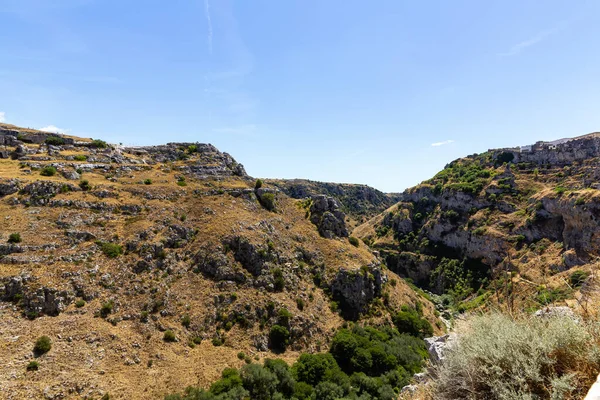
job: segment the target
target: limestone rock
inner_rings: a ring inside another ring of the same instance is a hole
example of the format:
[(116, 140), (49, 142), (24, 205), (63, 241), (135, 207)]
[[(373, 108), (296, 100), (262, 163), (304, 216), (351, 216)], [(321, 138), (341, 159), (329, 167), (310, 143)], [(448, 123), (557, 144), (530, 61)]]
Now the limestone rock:
[(312, 197), (312, 204), (310, 208), (311, 217), (310, 218), (311, 222), (318, 228), (320, 234), (325, 238), (344, 237), (348, 237), (348, 233), (345, 221), (345, 215), (339, 208), (339, 204), (333, 197), (329, 197), (322, 195)]

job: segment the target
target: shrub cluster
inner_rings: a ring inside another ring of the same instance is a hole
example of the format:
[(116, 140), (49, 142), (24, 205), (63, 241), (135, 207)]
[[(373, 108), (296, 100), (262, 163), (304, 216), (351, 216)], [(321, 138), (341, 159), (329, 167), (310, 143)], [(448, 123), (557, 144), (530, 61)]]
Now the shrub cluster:
[(595, 335), (595, 328), (583, 323), (578, 323), (567, 317), (542, 318), (530, 316), (515, 319), (499, 314), (489, 314), (473, 318), (463, 330), (459, 340), (437, 370), (434, 388), (434, 397), (441, 400), (462, 399), (567, 399), (582, 398), (600, 370), (599, 347)]
[(276, 399), (321, 399), (325, 400), (346, 399), (369, 400), (373, 399), (390, 400), (396, 399), (401, 388), (408, 383), (412, 374), (419, 371), (427, 354), (424, 343), (421, 339), (399, 333), (396, 329), (353, 326), (351, 329), (342, 329), (337, 332), (333, 340), (330, 352), (318, 354), (302, 354), (291, 367), (283, 360), (275, 359), (266, 359), (263, 365), (249, 363), (238, 370), (230, 368), (224, 370), (221, 379), (213, 384), (208, 391), (191, 387), (186, 389), (185, 394), (174, 394), (166, 396), (164, 400), (239, 400), (248, 398), (261, 400)]

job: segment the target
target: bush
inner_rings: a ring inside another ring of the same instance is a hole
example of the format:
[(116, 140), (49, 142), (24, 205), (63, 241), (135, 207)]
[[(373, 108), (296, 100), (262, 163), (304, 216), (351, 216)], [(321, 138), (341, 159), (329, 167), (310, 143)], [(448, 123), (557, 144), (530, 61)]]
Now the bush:
[(115, 258), (122, 254), (123, 254), (123, 250), (122, 246), (119, 245), (114, 243), (104, 242), (105, 243), (101, 243), (101, 249), (103, 253), (107, 256), (111, 258)]
[(50, 136), (46, 138), (45, 143), (49, 145), (60, 146), (60, 145), (64, 145), (65, 142), (63, 138), (62, 137), (54, 136)]
[(95, 139), (90, 143), (90, 147), (95, 148), (101, 148), (103, 149), (108, 147), (108, 145), (105, 141), (97, 139)]
[(22, 240), (20, 233), (11, 233), (7, 241), (9, 243), (20, 243)]
[(255, 183), (255, 189), (260, 189), (263, 185), (263, 181), (261, 179), (257, 179)]
[(289, 342), (290, 334), (289, 330), (285, 327), (280, 325), (273, 325), (270, 330), (269, 337), (272, 350), (284, 352)]
[(36, 361), (30, 361), (27, 366), (26, 369), (28, 371), (37, 371), (39, 368), (39, 363)]
[(101, 317), (105, 318), (110, 314), (111, 314), (114, 307), (114, 305), (113, 301), (109, 301), (107, 302), (102, 304), (101, 306), (100, 313)]
[(88, 181), (89, 180), (82, 180), (81, 182), (80, 180), (79, 186), (83, 191), (87, 191), (91, 190), (91, 186)]
[(270, 211), (274, 211), (276, 206), (275, 197), (276, 196), (272, 193), (264, 193), (260, 196), (259, 200), (262, 206), (266, 209)]
[(264, 400), (268, 400), (272, 399), (272, 395), (276, 392), (278, 381), (277, 376), (270, 370), (258, 364), (249, 364), (242, 367), (241, 371), (241, 375), (244, 388), (250, 392), (251, 399)]
[(183, 327), (189, 328), (189, 327), (191, 323), (191, 319), (189, 315), (184, 315), (181, 322)]
[(348, 238), (350, 244), (356, 247), (359, 247), (359, 239), (355, 238), (357, 237), (350, 236), (349, 239)]
[(176, 342), (177, 340), (175, 333), (171, 330), (168, 330), (164, 332), (163, 339), (166, 342)]
[(49, 337), (47, 336), (40, 336), (36, 341), (34, 346), (33, 351), (36, 356), (39, 356), (44, 354), (50, 351), (51, 347), (51, 341)]
[(582, 285), (589, 276), (589, 273), (585, 271), (578, 270), (573, 272), (570, 276), (570, 281), (572, 286), (574, 287), (578, 287)]
[(597, 354), (600, 350), (590, 333), (591, 327), (585, 324), (579, 324), (567, 317), (540, 318), (531, 316), (515, 319), (499, 314), (490, 314), (472, 318), (463, 328), (460, 338), (441, 366), (437, 367), (434, 394), (435, 399), (553, 399), (582, 398), (600, 370), (598, 357), (590, 357), (591, 354)]
[(55, 167), (51, 166), (44, 166), (46, 167), (42, 168), (40, 174), (43, 176), (52, 176), (56, 175), (57, 171), (57, 170)]
[(75, 302), (75, 306), (78, 308), (81, 308), (85, 306), (86, 302), (84, 300), (80, 299), (79, 299)]
[(297, 298), (296, 301), (297, 308), (301, 311), (303, 311), (305, 306), (305, 301), (301, 298)]
[(153, 183), (151, 179), (146, 179), (142, 182), (146, 185), (151, 185)]
[(73, 157), (75, 161), (87, 161), (87, 156), (85, 155), (76, 155)]

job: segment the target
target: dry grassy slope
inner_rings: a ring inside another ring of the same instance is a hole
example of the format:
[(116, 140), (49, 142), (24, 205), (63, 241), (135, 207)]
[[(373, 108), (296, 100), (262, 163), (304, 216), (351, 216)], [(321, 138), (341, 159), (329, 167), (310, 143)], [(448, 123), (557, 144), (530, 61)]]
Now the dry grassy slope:
[[(267, 310), (272, 301), (275, 313), (284, 306), (294, 315), (290, 326), (296, 335), (289, 350), (280, 356), (292, 362), (301, 351), (324, 351), (333, 332), (344, 320), (330, 309), (330, 298), (312, 279), (322, 264), (324, 281), (331, 281), (340, 269), (358, 269), (378, 262), (366, 246), (352, 247), (346, 240), (321, 238), (297, 202), (278, 192), (276, 212), (266, 211), (256, 200), (252, 189), (255, 182), (244, 176), (234, 176), (225, 166), (221, 175), (202, 176), (181, 171), (198, 164), (222, 165), (222, 153), (190, 154), (188, 159), (155, 163), (155, 157), (136, 150), (65, 147), (49, 155), (45, 145), (26, 144), (28, 153), (19, 160), (0, 160), (0, 190), (11, 192), (0, 198), (0, 243), (6, 243), (10, 233), (20, 232), (22, 240), (17, 249), (4, 244), (5, 255), (0, 260), (0, 280), (7, 286), (12, 278), (24, 275), (29, 277), (20, 296), (7, 301), (8, 285), (0, 294), (6, 300), (0, 303), (0, 391), (6, 399), (43, 398), (98, 398), (108, 391), (114, 399), (149, 399), (193, 385), (208, 386), (224, 367), (242, 365), (236, 354), (241, 351), (259, 359), (277, 356), (268, 351), (258, 351), (254, 342), (264, 340), (270, 326), (276, 322), (276, 316), (263, 317), (264, 329), (256, 313)], [(383, 287), (389, 294), (389, 304), (374, 305), (361, 319), (366, 322), (389, 323), (389, 314), (404, 304), (424, 303), (426, 316), (434, 323), (433, 306), (414, 292), (391, 272), (386, 270), (387, 277), (400, 283)], [(238, 236), (273, 255), (263, 278), (263, 288), (223, 244), (223, 239)], [(222, 254), (229, 267), (246, 278), (245, 283), (218, 281), (194, 270), (202, 263), (197, 254)], [(56, 316), (41, 315), (31, 321), (23, 316), (36, 293), (41, 293), (41, 302), (53, 305), (52, 295), (62, 296), (64, 309)], [(36, 337), (47, 334), (53, 341), (52, 350), (39, 358), (40, 371), (26, 373), (25, 366), (33, 359), (32, 348)], [(125, 254), (114, 259), (104, 255), (95, 241), (118, 243), (125, 247)], [(59, 173), (72, 170), (84, 168), (82, 176), (93, 188), (87, 192), (78, 189), (79, 180), (68, 180)], [(269, 289), (273, 266), (282, 269), (286, 287), (280, 292)], [(73, 185), (70, 190), (40, 197), (39, 184)], [(235, 320), (234, 311), (246, 316), (252, 326), (243, 329), (238, 322), (226, 331), (226, 322)], [(39, 169), (49, 164), (58, 166), (58, 175), (42, 177)], [(98, 315), (103, 303), (114, 302), (113, 311), (104, 319)], [(178, 338), (176, 344), (162, 341), (165, 329), (172, 329)], [(299, 248), (314, 259), (301, 261), (296, 257)], [(193, 349), (187, 344), (196, 336), (204, 340)], [(223, 338), (224, 346), (212, 346), (211, 338)], [(74, 301), (83, 297), (87, 300), (82, 308), (75, 307)], [(181, 325), (183, 315), (191, 317), (189, 328)], [(74, 239), (66, 233), (85, 233), (86, 237)], [(73, 155), (86, 155), (87, 161), (73, 161)], [(305, 302), (304, 310), (298, 309), (297, 298)], [(176, 184), (183, 174), (187, 186)], [(123, 159), (106, 163), (115, 155)], [(93, 158), (96, 168), (87, 167)], [(143, 310), (149, 314), (145, 323)], [(21, 190), (11, 193), (12, 186)]]
[[(589, 144), (579, 144), (577, 140), (596, 140), (596, 135), (586, 135), (571, 143), (575, 150), (561, 149), (534, 153), (527, 156), (533, 160), (560, 160), (555, 164), (538, 164), (534, 162), (515, 162), (510, 169), (493, 163), (501, 150), (456, 160), (434, 178), (404, 192), (402, 201), (354, 229), (352, 234), (370, 243), (388, 257), (388, 266), (403, 275), (410, 277), (424, 286), (441, 292), (443, 288), (429, 287), (432, 270), (436, 268), (442, 256), (475, 259), (483, 262), (490, 272), (489, 280), (495, 281), (486, 295), (487, 302), (479, 302), (474, 293), (465, 300), (477, 304), (534, 309), (547, 304), (540, 300), (548, 290), (557, 292), (555, 303), (579, 306), (581, 302), (589, 312), (598, 291), (597, 279), (594, 275), (595, 266), (600, 253), (600, 171), (595, 147)], [(572, 287), (569, 277), (576, 270), (586, 271), (592, 275), (582, 288)], [(443, 253), (443, 246), (447, 246), (450, 252)]]

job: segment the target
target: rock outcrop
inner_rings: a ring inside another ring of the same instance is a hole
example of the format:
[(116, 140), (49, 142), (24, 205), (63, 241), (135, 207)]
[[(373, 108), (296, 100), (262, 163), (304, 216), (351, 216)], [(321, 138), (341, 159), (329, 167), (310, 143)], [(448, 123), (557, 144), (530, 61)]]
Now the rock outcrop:
[(340, 210), (338, 202), (334, 198), (321, 195), (313, 196), (310, 211), (310, 220), (317, 228), (320, 234), (325, 238), (344, 237), (348, 237), (348, 233), (345, 221), (345, 214)]
[(387, 277), (383, 272), (380, 266), (371, 265), (359, 269), (351, 270), (341, 268), (337, 274), (331, 285), (331, 289), (334, 299), (339, 302), (340, 309), (345, 317), (349, 319), (357, 319), (359, 315), (367, 310), (371, 302), (377, 297), (381, 296), (383, 283), (387, 282)]

